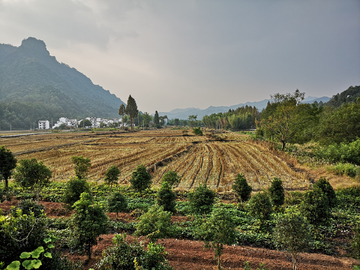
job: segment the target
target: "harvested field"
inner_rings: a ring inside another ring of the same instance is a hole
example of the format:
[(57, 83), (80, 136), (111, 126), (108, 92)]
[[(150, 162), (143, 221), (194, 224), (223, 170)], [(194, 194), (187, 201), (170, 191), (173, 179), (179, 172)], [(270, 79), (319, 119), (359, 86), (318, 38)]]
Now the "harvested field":
[(200, 183), (205, 183), (211, 188), (219, 192), (230, 192), (235, 177), (242, 172), (255, 191), (268, 187), (273, 178), (277, 177), (282, 179), (285, 189), (290, 190), (305, 190), (315, 177), (310, 169), (291, 166), (286, 158), (271, 151), (265, 146), (251, 142), (246, 136), (229, 133), (224, 133), (219, 136), (194, 136), (190, 134), (184, 136), (181, 130), (161, 129), (163, 130), (150, 130), (135, 132), (113, 132), (79, 133), (74, 132), (34, 135), (11, 138), (0, 138), (0, 145), (4, 145), (14, 153), (18, 160), (33, 158), (40, 160), (53, 171), (53, 180), (62, 181), (74, 176), (74, 167), (71, 161), (71, 156), (80, 155), (91, 159), (91, 165), (88, 177), (90, 181), (102, 181), (106, 171), (113, 163), (121, 169), (120, 184), (129, 184), (129, 180), (134, 169), (141, 164), (145, 165), (152, 174), (154, 184), (158, 186), (163, 175), (170, 170), (175, 171), (183, 178), (177, 189), (186, 190), (197, 187)]

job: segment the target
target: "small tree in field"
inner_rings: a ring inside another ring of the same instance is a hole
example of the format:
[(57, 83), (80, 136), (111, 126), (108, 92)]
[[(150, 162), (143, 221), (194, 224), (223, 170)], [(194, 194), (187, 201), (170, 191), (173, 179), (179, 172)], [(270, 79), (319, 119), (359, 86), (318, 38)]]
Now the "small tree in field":
[(111, 194), (108, 199), (108, 208), (110, 212), (116, 212), (118, 218), (118, 212), (126, 211), (128, 206), (126, 199), (120, 192), (115, 192)]
[(113, 165), (109, 167), (105, 174), (105, 178), (104, 180), (111, 188), (111, 192), (112, 190), (112, 184), (117, 184), (117, 182), (119, 178), (120, 173), (120, 169), (115, 165)]
[(33, 158), (34, 159), (27, 159), (21, 160), (19, 165), (16, 169), (16, 172), (14, 176), (15, 181), (23, 187), (29, 187), (33, 189), (36, 195), (37, 203), (39, 203), (39, 194), (42, 188), (50, 183), (50, 179), (53, 173), (41, 162), (37, 162), (37, 160)]
[(11, 176), (12, 175), (12, 171), (16, 166), (17, 160), (11, 151), (4, 146), (1, 146), (0, 149), (0, 181), (3, 177), (5, 181), (5, 190), (9, 189), (8, 188), (8, 180)]
[(284, 190), (282, 183), (282, 180), (279, 178), (274, 178), (268, 191), (269, 191), (270, 196), (272, 204), (277, 207), (279, 207), (284, 204), (285, 197)]
[(298, 262), (297, 257), (298, 252), (304, 251), (305, 249), (309, 247), (309, 243), (311, 238), (309, 232), (310, 230), (308, 224), (303, 217), (290, 213), (279, 218), (275, 227), (273, 235), (275, 241), (278, 248), (283, 249), (290, 253), (292, 258), (293, 270), (297, 269)]
[(326, 178), (322, 177), (319, 180), (314, 183), (313, 188), (317, 188), (316, 187), (320, 188), (327, 197), (329, 202), (329, 207), (332, 208), (336, 206), (337, 204), (337, 200), (335, 192), (333, 188), (330, 184)]
[(84, 192), (90, 193), (90, 187), (88, 183), (87, 184), (86, 179), (80, 179), (76, 177), (73, 179), (71, 179), (67, 182), (66, 187), (62, 201), (66, 204), (67, 204), (68, 209), (72, 207), (74, 203), (80, 199), (80, 195)]
[(209, 218), (197, 228), (197, 232), (200, 237), (205, 241), (205, 248), (212, 248), (215, 253), (215, 260), (217, 260), (218, 269), (222, 269), (221, 267), (220, 258), (223, 253), (223, 246), (228, 245), (235, 244), (236, 240), (235, 228), (236, 226), (232, 219), (231, 215), (225, 209), (221, 208), (214, 209), (214, 210)]
[(250, 196), (252, 191), (252, 187), (249, 185), (248, 184), (243, 174), (238, 174), (232, 187), (232, 188), (237, 194), (241, 201), (246, 201), (250, 199)]
[(176, 172), (171, 170), (171, 171), (168, 172), (164, 174), (164, 176), (162, 178), (162, 182), (167, 182), (171, 187), (180, 183), (181, 179), (181, 178)]
[(74, 204), (75, 212), (73, 216), (72, 222), (74, 227), (74, 233), (77, 243), (80, 247), (84, 248), (88, 256), (88, 260), (92, 259), (91, 258), (91, 254), (92, 246), (97, 244), (97, 238), (99, 235), (107, 233), (108, 227), (108, 218), (102, 208), (98, 205), (94, 203), (92, 198), (90, 194), (86, 193), (82, 193), (79, 200)]
[(145, 166), (143, 165), (139, 165), (136, 170), (132, 173), (132, 178), (131, 176), (130, 182), (133, 188), (137, 191), (141, 193), (144, 190), (151, 187), (152, 182), (150, 173), (148, 173)]
[(85, 158), (82, 156), (73, 156), (72, 155), (71, 160), (75, 166), (74, 171), (75, 169), (75, 174), (79, 179), (83, 179), (87, 177), (87, 174), (91, 165), (90, 160), (89, 158)]
[(258, 192), (257, 194), (250, 199), (246, 207), (249, 214), (254, 217), (258, 218), (261, 222), (263, 224), (265, 220), (266, 220), (270, 219), (270, 215), (273, 211), (272, 205), (267, 193), (263, 192)]
[(163, 206), (165, 211), (168, 211), (173, 213), (177, 210), (175, 208), (176, 204), (175, 200), (176, 198), (176, 194), (172, 191), (171, 186), (167, 183), (169, 182), (164, 182), (161, 187), (157, 194), (157, 198), (156, 200), (158, 205)]
[(194, 191), (194, 192), (189, 194), (189, 198), (190, 206), (193, 212), (196, 213), (201, 214), (205, 214), (211, 212), (213, 205), (215, 201), (215, 192), (209, 189), (208, 189), (206, 185), (202, 185), (200, 184)]

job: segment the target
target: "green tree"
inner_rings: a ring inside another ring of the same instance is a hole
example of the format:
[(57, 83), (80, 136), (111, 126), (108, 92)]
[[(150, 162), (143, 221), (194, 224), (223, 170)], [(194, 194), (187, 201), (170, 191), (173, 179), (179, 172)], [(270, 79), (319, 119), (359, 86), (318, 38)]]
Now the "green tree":
[(171, 187), (169, 183), (167, 182), (163, 182), (161, 187), (158, 192), (157, 195), (156, 201), (158, 205), (163, 206), (165, 211), (168, 211), (173, 213), (177, 210), (175, 209), (176, 203), (176, 194), (173, 192)]
[(151, 178), (152, 178), (150, 173), (148, 173), (145, 166), (143, 165), (139, 165), (136, 170), (132, 173), (132, 178), (131, 176), (130, 182), (133, 188), (137, 191), (141, 193), (144, 190), (151, 187), (152, 182)]
[(108, 229), (108, 218), (102, 208), (97, 204), (95, 204), (90, 194), (88, 193), (81, 193), (80, 200), (75, 203), (74, 206), (75, 213), (74, 213), (71, 221), (74, 229), (74, 235), (76, 239), (77, 243), (79, 247), (84, 248), (88, 256), (88, 260), (92, 259), (91, 258), (91, 254), (92, 246), (97, 244), (97, 239), (99, 235), (107, 233)]
[(250, 199), (251, 191), (252, 193), (252, 188), (247, 182), (244, 175), (242, 174), (238, 174), (232, 187), (232, 188), (236, 193), (242, 202)]
[(172, 213), (164, 210), (163, 206), (155, 205), (149, 209), (149, 211), (144, 214), (139, 218), (139, 222), (135, 226), (136, 228), (135, 235), (142, 236), (140, 235), (147, 236), (151, 241), (155, 241), (156, 239), (165, 238), (173, 235), (173, 229), (171, 226), (171, 219)]
[(110, 212), (116, 212), (117, 217), (118, 217), (118, 213), (123, 211), (127, 211), (128, 206), (126, 198), (119, 192), (113, 192), (108, 198), (108, 208)]
[(181, 177), (174, 171), (170, 170), (169, 172), (165, 173), (163, 177), (162, 178), (162, 182), (168, 182), (171, 187), (180, 183), (181, 179)]
[(191, 127), (195, 127), (197, 123), (197, 122), (196, 118), (197, 120), (197, 115), (189, 115), (188, 120), (190, 124)]
[(35, 158), (32, 159), (25, 159), (21, 160), (19, 165), (17, 166), (15, 175), (14, 176), (15, 181), (21, 185), (22, 187), (26, 187), (30, 188), (36, 193), (37, 203), (39, 203), (39, 194), (42, 188), (50, 183), (50, 179), (53, 173), (40, 161), (39, 163)]
[(327, 197), (329, 202), (329, 207), (332, 208), (336, 206), (337, 204), (337, 199), (336, 194), (333, 188), (327, 179), (323, 177), (322, 176), (319, 180), (314, 183), (313, 187), (316, 188), (316, 187), (320, 188)]
[(149, 127), (149, 123), (152, 121), (152, 116), (146, 112), (143, 114), (143, 122), (144, 120), (143, 124), (147, 127)]
[(131, 124), (131, 128), (133, 131), (134, 118), (137, 117), (138, 113), (138, 108), (135, 99), (131, 97), (131, 95), (130, 94), (127, 103), (126, 110), (126, 114), (130, 115)]
[(215, 260), (217, 260), (218, 269), (222, 269), (221, 267), (220, 258), (223, 252), (224, 245), (230, 245), (236, 243), (236, 230), (235, 232), (236, 225), (233, 221), (230, 213), (223, 208), (217, 208), (212, 212), (210, 217), (203, 222), (197, 229), (197, 233), (205, 242), (204, 246), (207, 248), (212, 248), (215, 253)]
[(126, 108), (124, 104), (121, 104), (119, 108), (119, 114), (122, 118), (122, 126), (124, 129), (124, 116), (126, 113)]
[(111, 188), (111, 192), (112, 190), (112, 184), (117, 184), (117, 182), (119, 178), (120, 173), (120, 169), (115, 165), (113, 165), (109, 167), (105, 174), (105, 178), (104, 180)]
[(80, 126), (87, 127), (91, 127), (92, 125), (91, 121), (87, 119), (85, 119), (81, 121)]
[(272, 205), (270, 200), (268, 194), (264, 192), (258, 192), (257, 194), (252, 197), (251, 198), (248, 203), (246, 207), (247, 210), (250, 215), (260, 220), (263, 225), (264, 221), (270, 219), (270, 215), (273, 211)]
[(213, 205), (215, 201), (215, 192), (207, 188), (206, 184), (204, 185), (200, 184), (194, 191), (194, 192), (189, 194), (189, 201), (192, 212), (199, 214), (205, 214), (211, 212), (212, 210)]
[(320, 187), (315, 186), (312, 191), (309, 191), (305, 193), (303, 200), (300, 206), (300, 213), (307, 218), (308, 222), (316, 226), (326, 224), (329, 220), (331, 216), (331, 210), (329, 206), (329, 200), (327, 196)]
[(82, 156), (73, 156), (72, 155), (71, 160), (75, 166), (74, 171), (75, 169), (75, 174), (79, 179), (83, 179), (87, 177), (87, 174), (91, 165), (90, 160), (89, 158), (85, 158)]
[(271, 104), (270, 102), (262, 115), (262, 120), (256, 124), (263, 130), (267, 136), (276, 140), (282, 143), (282, 150), (284, 150), (286, 143), (298, 133), (301, 129), (303, 127), (304, 119), (299, 113), (303, 107), (302, 107), (300, 103), (304, 98), (305, 93), (302, 93), (297, 89), (294, 94), (280, 94), (278, 93), (270, 97), (274, 100)]
[(175, 126), (179, 126), (180, 124), (180, 120), (177, 118), (175, 118), (174, 123)]
[(0, 177), (0, 181), (2, 177), (3, 178), (5, 182), (5, 190), (9, 189), (8, 188), (8, 180), (11, 176), (12, 175), (12, 171), (16, 166), (17, 160), (11, 151), (4, 146), (1, 146), (0, 149), (0, 161), (1, 159), (0, 166)]
[(272, 204), (277, 207), (279, 207), (284, 204), (285, 197), (284, 190), (282, 183), (282, 180), (279, 178), (274, 178), (268, 191), (269, 191), (270, 196)]
[(159, 116), (158, 111), (155, 111), (154, 120), (154, 125), (159, 128), (160, 126), (160, 120)]
[(290, 253), (292, 258), (293, 270), (297, 270), (297, 254), (302, 251), (308, 248), (310, 243), (311, 237), (309, 233), (310, 229), (307, 222), (305, 221), (303, 217), (290, 213), (282, 216), (277, 219), (275, 230), (274, 228), (273, 238), (276, 244), (279, 249), (283, 249)]
[(76, 177), (73, 179), (71, 179), (67, 182), (64, 194), (62, 200), (66, 205), (67, 203), (67, 207), (70, 208), (72, 207), (74, 203), (80, 199), (80, 195), (85, 192), (90, 194), (90, 187), (86, 180), (87, 179), (80, 179)]

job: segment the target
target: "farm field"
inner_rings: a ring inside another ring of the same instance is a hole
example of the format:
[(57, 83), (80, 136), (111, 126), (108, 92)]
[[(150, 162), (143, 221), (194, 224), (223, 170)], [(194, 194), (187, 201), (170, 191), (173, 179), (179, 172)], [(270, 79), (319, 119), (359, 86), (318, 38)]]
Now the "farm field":
[(233, 133), (221, 133), (221, 142), (209, 136), (183, 135), (182, 130), (161, 129), (163, 130), (148, 130), (136, 132), (58, 133), (26, 136), (11, 138), (0, 138), (0, 145), (4, 145), (14, 153), (18, 160), (34, 158), (41, 161), (53, 171), (53, 181), (64, 181), (74, 176), (73, 165), (71, 161), (71, 155), (83, 156), (92, 160), (88, 180), (101, 182), (107, 169), (113, 164), (121, 169), (120, 184), (129, 184), (129, 180), (134, 169), (141, 164), (145, 165), (152, 174), (154, 184), (158, 185), (163, 175), (170, 170), (176, 171), (183, 179), (176, 189), (183, 190), (192, 189), (205, 182), (210, 188), (220, 192), (230, 191), (234, 180), (238, 173), (243, 173), (255, 192), (269, 186), (274, 177), (281, 178), (285, 189), (290, 190), (306, 190), (311, 180), (311, 170), (291, 166), (279, 155), (271, 151), (267, 147), (254, 143), (244, 135)]

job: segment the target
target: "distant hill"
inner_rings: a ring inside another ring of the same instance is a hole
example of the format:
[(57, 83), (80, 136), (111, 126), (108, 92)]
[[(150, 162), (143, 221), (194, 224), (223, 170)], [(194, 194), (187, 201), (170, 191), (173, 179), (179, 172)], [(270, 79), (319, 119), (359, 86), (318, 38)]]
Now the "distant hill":
[(340, 107), (342, 104), (347, 103), (356, 102), (357, 98), (359, 98), (360, 96), (360, 86), (351, 86), (346, 90), (333, 96), (327, 103), (327, 105), (335, 107)]
[(63, 63), (59, 63), (54, 56), (50, 56), (43, 41), (33, 38), (29, 38), (22, 41), (21, 46), (17, 47), (10, 45), (0, 44), (0, 129), (8, 129), (10, 121), (13, 128), (28, 128), (35, 122), (41, 119), (56, 119), (62, 116), (72, 118), (78, 118), (86, 116), (109, 117), (118, 117), (118, 108), (123, 102), (113, 94), (99, 86), (93, 84), (91, 80), (83, 74)]
[[(230, 106), (211, 106), (204, 110), (196, 108), (176, 109), (169, 112), (158, 112), (162, 116), (166, 114), (169, 119), (176, 119), (174, 118), (183, 119), (188, 119), (189, 115), (197, 115), (197, 119), (200, 120), (206, 115), (210, 115), (214, 113), (221, 113), (228, 112), (230, 109), (235, 110), (240, 107), (247, 106), (254, 106), (260, 111), (265, 108), (267, 104), (270, 99), (266, 99), (261, 101), (255, 102), (248, 102)], [(312, 103), (316, 101), (319, 102), (321, 101), (325, 103), (331, 98), (325, 97), (318, 98), (309, 96), (302, 102), (307, 103)]]

